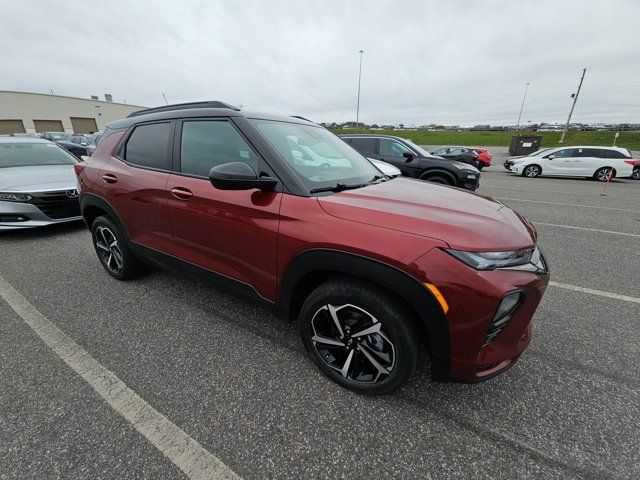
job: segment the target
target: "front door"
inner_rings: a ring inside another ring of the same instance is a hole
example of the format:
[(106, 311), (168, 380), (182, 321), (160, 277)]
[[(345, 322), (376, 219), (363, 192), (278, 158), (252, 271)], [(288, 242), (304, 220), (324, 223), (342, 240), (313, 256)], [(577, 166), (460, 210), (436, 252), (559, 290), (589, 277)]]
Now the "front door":
[(264, 192), (257, 189), (247, 190), (220, 190), (213, 187), (208, 178), (211, 168), (225, 163), (246, 162), (259, 174), (268, 168), (263, 160), (249, 144), (229, 119), (196, 119), (177, 122), (179, 144), (175, 150), (177, 158), (167, 184), (169, 213), (178, 256), (184, 274), (188, 276), (204, 275), (214, 282), (227, 283), (229, 288), (242, 290), (250, 295), (254, 290), (262, 297), (272, 301), (276, 299), (277, 233), (282, 193), (271, 191)]
[(542, 165), (543, 173), (545, 175), (571, 175), (573, 162), (574, 159), (572, 157), (574, 150), (573, 148), (566, 148), (554, 152), (550, 154), (545, 158), (544, 165)]
[[(388, 138), (379, 138), (379, 153), (378, 158), (399, 168), (404, 176), (416, 177), (420, 170), (419, 165), (419, 156), (408, 147), (402, 143), (394, 139)], [(408, 160), (403, 154), (408, 153), (413, 156), (413, 160)]]

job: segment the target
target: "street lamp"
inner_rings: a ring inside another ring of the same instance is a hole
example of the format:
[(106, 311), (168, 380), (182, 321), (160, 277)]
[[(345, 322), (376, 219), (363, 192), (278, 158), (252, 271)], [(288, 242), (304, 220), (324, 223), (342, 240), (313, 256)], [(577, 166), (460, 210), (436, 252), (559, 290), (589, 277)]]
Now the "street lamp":
[(356, 128), (358, 126), (359, 120), (359, 113), (360, 95), (361, 77), (362, 63), (362, 59), (364, 51), (365, 50), (360, 50), (359, 53), (360, 57), (359, 66), (358, 85), (357, 102), (356, 124)]

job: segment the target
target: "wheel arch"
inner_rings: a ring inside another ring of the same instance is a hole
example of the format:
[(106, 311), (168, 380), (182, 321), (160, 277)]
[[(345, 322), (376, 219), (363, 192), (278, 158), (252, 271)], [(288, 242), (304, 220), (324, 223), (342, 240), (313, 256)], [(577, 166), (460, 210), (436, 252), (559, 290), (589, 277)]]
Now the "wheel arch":
[(115, 222), (128, 241), (130, 240), (129, 235), (122, 222), (116, 212), (106, 200), (99, 196), (87, 193), (82, 195), (80, 200), (81, 212), (85, 222), (89, 229), (91, 229), (91, 227), (96, 218), (101, 215), (107, 215)]
[(424, 171), (420, 174), (419, 178), (423, 180), (428, 180), (428, 178), (434, 176), (439, 176), (437, 175), (443, 176), (449, 180), (453, 186), (458, 186), (458, 181), (455, 175), (448, 171), (444, 169), (440, 168), (431, 168)]
[(335, 276), (351, 276), (373, 283), (390, 291), (414, 311), (418, 320), (423, 342), (427, 345), (431, 358), (431, 371), (433, 379), (445, 379), (449, 373), (450, 341), (448, 323), (440, 305), (429, 290), (419, 281), (407, 273), (389, 264), (357, 254), (331, 249), (312, 249), (300, 253), (289, 265), (284, 274), (280, 285), (277, 306), (277, 312), (279, 317), (289, 321), (296, 318), (305, 299), (311, 291), (323, 282)]

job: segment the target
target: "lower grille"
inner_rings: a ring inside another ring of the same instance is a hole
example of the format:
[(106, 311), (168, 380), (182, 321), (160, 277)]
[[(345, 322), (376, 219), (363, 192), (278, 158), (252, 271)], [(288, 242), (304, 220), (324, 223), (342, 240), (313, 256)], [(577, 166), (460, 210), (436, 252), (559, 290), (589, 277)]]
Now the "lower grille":
[(34, 198), (29, 202), (37, 207), (46, 215), (52, 219), (61, 219), (80, 216), (80, 208), (77, 190), (69, 190), (65, 191), (58, 191), (29, 193)]

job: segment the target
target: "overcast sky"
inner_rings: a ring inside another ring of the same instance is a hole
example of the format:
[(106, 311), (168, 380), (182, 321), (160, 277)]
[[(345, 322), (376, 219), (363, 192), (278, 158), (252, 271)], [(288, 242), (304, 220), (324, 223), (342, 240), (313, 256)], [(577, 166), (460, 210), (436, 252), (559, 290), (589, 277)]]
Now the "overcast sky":
[(515, 124), (527, 81), (530, 85), (521, 122), (564, 122), (583, 67), (588, 69), (573, 119), (579, 122), (640, 122), (640, 2), (636, 0), (542, 1), (425, 1), (244, 0), (232, 1), (48, 1), (0, 0), (0, 90), (31, 91), (85, 97), (112, 92), (115, 100), (149, 106), (163, 105), (162, 91), (170, 103), (215, 99), (243, 105), (245, 109), (290, 115), (302, 115), (318, 122), (355, 120), (359, 50), (363, 50), (360, 120), (369, 123)]

